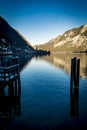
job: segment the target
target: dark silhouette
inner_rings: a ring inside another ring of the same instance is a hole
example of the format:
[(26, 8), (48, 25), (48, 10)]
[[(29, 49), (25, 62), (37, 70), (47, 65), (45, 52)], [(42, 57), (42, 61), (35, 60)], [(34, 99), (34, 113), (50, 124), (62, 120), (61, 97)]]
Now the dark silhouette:
[(21, 93), (21, 88), (20, 77), (18, 78), (16, 78), (8, 82), (0, 82), (0, 129), (3, 129), (8, 127), (10, 122), (16, 117), (14, 116), (20, 116), (21, 114), (21, 103), (20, 99)]
[(70, 115), (73, 116), (79, 116), (78, 108), (79, 106), (79, 87), (72, 87), (71, 85), (70, 90)]
[(78, 59), (75, 57), (71, 59), (71, 77), (70, 86), (74, 86), (72, 85), (76, 86), (79, 86), (79, 80), (80, 66), (80, 59)]
[(19, 64), (18, 57), (7, 56), (3, 56), (3, 58), (1, 55), (0, 60), (0, 129), (5, 129), (3, 128), (7, 129), (8, 124), (12, 121), (17, 114), (19, 116), (21, 113), (21, 101), (20, 103), (21, 89), (20, 77), (19, 68)]
[(72, 60), (71, 58), (71, 72), (70, 87), (70, 115), (73, 116), (79, 116), (78, 108), (79, 102), (79, 80), (80, 66), (80, 59), (77, 59), (75, 56)]

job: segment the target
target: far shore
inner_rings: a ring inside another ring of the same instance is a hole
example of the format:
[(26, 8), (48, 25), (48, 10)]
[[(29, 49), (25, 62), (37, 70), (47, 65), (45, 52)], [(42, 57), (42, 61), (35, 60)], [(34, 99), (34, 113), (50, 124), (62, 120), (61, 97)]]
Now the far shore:
[[(28, 53), (24, 52), (26, 53), (23, 52), (23, 53), (18, 52), (20, 53), (16, 52), (18, 53), (4, 53), (6, 54), (0, 53), (0, 56), (5, 55), (14, 55), (12, 54), (17, 55), (23, 54), (32, 55), (36, 55), (36, 53), (35, 52), (31, 53), (33, 52)], [(49, 52), (52, 54), (87, 54), (86, 52)], [(43, 54), (44, 54), (44, 53), (43, 52)]]
[(54, 53), (61, 54), (61, 53), (68, 54), (87, 54), (86, 52), (52, 52), (50, 53)]

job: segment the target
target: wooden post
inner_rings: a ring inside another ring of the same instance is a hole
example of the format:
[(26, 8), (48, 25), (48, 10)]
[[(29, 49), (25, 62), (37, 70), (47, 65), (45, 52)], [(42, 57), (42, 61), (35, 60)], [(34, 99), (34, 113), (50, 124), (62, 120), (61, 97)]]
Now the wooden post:
[(10, 67), (8, 70), (9, 80), (10, 82)]
[(75, 86), (79, 86), (79, 82), (80, 68), (80, 59), (77, 59), (75, 56), (72, 60), (71, 58), (71, 73), (70, 86), (73, 86), (73, 82), (74, 83), (74, 87)]
[(4, 75), (4, 83), (6, 80), (6, 72), (4, 68), (3, 67)]
[(73, 79), (74, 81), (73, 76), (73, 59), (71, 59), (71, 77), (70, 82), (70, 86), (73, 86)]
[(4, 87), (3, 83), (0, 83), (0, 99), (2, 95), (3, 97), (5, 94)]
[(77, 59), (77, 86), (79, 86), (79, 82), (80, 72), (80, 59)]
[(76, 86), (76, 74), (77, 68), (76, 70), (77, 66), (76, 68), (77, 63), (76, 65), (77, 58), (75, 57), (74, 56), (73, 63), (73, 72), (74, 82), (74, 86)]
[(12, 97), (13, 95), (14, 97), (14, 86), (12, 84), (13, 81), (12, 81), (10, 82), (9, 83), (8, 88), (9, 94), (8, 95)]
[(15, 77), (14, 81), (15, 79), (15, 87), (14, 85), (15, 89), (15, 96), (17, 96), (17, 86), (18, 88), (17, 83), (17, 79)]
[(71, 116), (78, 116), (79, 114), (78, 110), (79, 100), (79, 82), (80, 68), (80, 59), (77, 59), (75, 56), (72, 60), (71, 58), (71, 73), (70, 88), (70, 110), (71, 108), (70, 112)]
[(20, 58), (16, 57), (16, 63), (19, 64), (19, 59)]
[(76, 57), (75, 57), (71, 59), (71, 83), (70, 83), (72, 87), (74, 82), (74, 86), (75, 84), (76, 80), (75, 82), (76, 76)]
[(18, 95), (19, 99), (21, 95), (21, 86), (20, 77), (18, 77)]

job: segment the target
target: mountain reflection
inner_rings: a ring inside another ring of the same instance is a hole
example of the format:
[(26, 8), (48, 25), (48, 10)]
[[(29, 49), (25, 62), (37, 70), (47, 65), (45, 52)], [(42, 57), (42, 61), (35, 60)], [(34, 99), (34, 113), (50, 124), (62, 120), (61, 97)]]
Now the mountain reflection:
[(71, 58), (76, 57), (80, 59), (80, 77), (83, 78), (87, 78), (87, 55), (85, 54), (73, 54), (75, 53), (71, 54), (59, 53), (53, 53), (49, 56), (38, 57), (39, 59), (43, 59), (47, 61), (58, 68), (62, 69), (66, 72), (70, 74), (71, 68)]

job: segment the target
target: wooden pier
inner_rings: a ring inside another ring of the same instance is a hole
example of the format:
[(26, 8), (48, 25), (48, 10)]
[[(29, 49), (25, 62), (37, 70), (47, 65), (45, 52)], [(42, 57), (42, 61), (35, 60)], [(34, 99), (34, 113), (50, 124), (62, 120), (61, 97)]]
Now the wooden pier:
[(10, 81), (15, 78), (19, 76), (19, 66), (18, 57), (2, 57), (1, 55), (0, 60), (0, 84), (2, 82), (6, 82)]
[(7, 118), (8, 121), (9, 119), (14, 117), (12, 116), (17, 113), (18, 114), (20, 113), (21, 107), (20, 101), (21, 91), (20, 73), (19, 72), (19, 64), (18, 57), (8, 56), (0, 56), (0, 119)]

